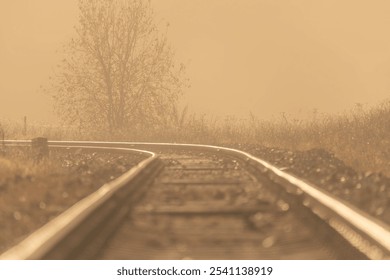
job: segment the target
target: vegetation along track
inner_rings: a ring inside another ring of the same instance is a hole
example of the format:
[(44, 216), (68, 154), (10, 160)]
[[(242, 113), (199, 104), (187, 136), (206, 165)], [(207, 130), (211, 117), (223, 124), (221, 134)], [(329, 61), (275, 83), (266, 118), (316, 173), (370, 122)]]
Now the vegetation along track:
[[(135, 148), (149, 151), (150, 157), (118, 179), (105, 185), (98, 191), (80, 202), (23, 241), (0, 256), (3, 259), (368, 259), (390, 259), (390, 227), (378, 221), (319, 189), (304, 182), (245, 152), (226, 148), (201, 145), (115, 142), (72, 142), (50, 141), (50, 146), (80, 146), (130, 149)], [(7, 141), (7, 144), (27, 144), (28, 141)]]

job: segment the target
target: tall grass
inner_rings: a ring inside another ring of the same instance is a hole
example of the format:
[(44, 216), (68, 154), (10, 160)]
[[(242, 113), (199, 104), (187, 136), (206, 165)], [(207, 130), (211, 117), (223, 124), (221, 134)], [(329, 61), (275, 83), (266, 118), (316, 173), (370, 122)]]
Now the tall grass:
[(305, 120), (297, 119), (284, 115), (272, 121), (261, 120), (252, 115), (244, 119), (233, 117), (227, 117), (223, 119), (212, 118), (205, 115), (187, 114), (187, 109), (176, 113), (171, 122), (157, 126), (134, 127), (111, 134), (100, 131), (87, 131), (78, 127), (37, 125), (28, 127), (27, 135), (23, 135), (23, 124), (1, 122), (7, 138), (29, 139), (38, 136), (44, 136), (51, 139), (66, 140), (110, 140), (133, 141), (180, 142), (201, 143), (223, 145), (259, 145), (267, 147), (275, 147), (292, 150), (304, 150), (319, 148), (330, 151), (356, 169), (362, 171), (371, 171), (382, 172), (390, 176), (390, 99), (375, 107), (368, 109), (358, 105), (351, 111), (342, 115), (320, 115), (314, 111), (311, 118)]

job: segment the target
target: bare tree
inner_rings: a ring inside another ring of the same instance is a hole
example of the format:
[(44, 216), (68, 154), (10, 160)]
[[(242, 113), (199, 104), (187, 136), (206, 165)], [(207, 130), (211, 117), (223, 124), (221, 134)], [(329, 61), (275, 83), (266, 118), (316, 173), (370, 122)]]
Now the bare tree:
[(166, 122), (170, 114), (175, 111), (178, 99), (187, 83), (183, 75), (184, 65), (177, 65), (174, 59), (174, 54), (167, 41), (166, 33), (160, 33), (154, 22), (154, 17), (149, 1), (139, 0), (79, 0), (79, 21), (76, 27), (77, 36), (64, 48), (65, 57), (60, 64), (52, 80), (52, 90), (56, 103), (56, 107), (60, 116), (68, 122), (112, 131), (134, 128), (141, 125), (158, 125)]

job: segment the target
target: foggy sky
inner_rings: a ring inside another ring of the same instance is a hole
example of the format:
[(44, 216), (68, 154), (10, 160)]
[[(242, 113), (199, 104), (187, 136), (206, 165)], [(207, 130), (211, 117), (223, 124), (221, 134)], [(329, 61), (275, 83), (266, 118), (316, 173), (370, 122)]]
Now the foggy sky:
[[(390, 83), (390, 2), (386, 0), (289, 0), (152, 0), (156, 15), (162, 25), (169, 21), (168, 37), (176, 52), (178, 60), (186, 63), (192, 87), (188, 90), (183, 103), (188, 103), (192, 111), (217, 115), (232, 115), (247, 116), (250, 112), (262, 118), (278, 115), (282, 112), (295, 113), (301, 110), (309, 111), (315, 108), (324, 112), (339, 112), (350, 108), (356, 103), (375, 104), (389, 97)], [(50, 100), (42, 94), (39, 86), (45, 84), (60, 56), (56, 52), (73, 35), (73, 27), (77, 22), (77, 0), (1, 0), (0, 8), (0, 118), (19, 119), (26, 115), (33, 120), (53, 120)]]

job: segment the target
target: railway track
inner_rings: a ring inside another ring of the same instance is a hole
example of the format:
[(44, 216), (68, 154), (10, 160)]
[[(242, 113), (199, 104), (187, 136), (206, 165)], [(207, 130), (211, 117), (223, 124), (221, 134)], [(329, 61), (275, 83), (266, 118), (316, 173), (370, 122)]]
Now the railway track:
[[(76, 204), (61, 215), (0, 256), (1, 259), (390, 259), (390, 230), (388, 226), (372, 218), (332, 196), (292, 176), (261, 160), (241, 151), (219, 147), (199, 145), (110, 142), (72, 142), (50, 141), (49, 146), (59, 148), (70, 147), (143, 153), (150, 156), (124, 175), (100, 188), (97, 192)], [(29, 145), (30, 141), (5, 141), (9, 145)]]

